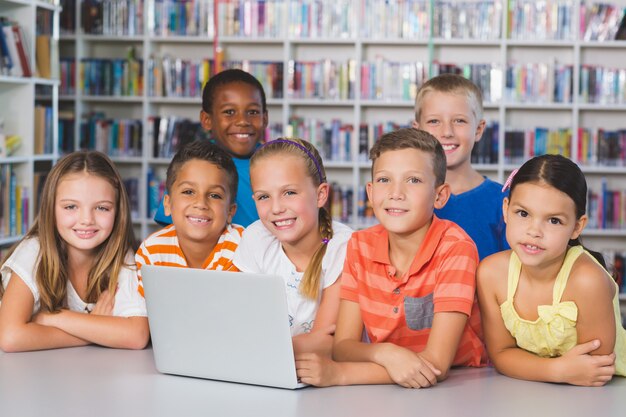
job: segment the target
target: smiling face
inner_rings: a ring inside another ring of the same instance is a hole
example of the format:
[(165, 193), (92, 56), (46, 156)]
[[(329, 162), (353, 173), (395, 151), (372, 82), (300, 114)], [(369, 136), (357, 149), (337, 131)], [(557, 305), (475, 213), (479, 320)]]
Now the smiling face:
[(367, 184), (368, 198), (372, 204), (375, 216), (390, 234), (390, 238), (394, 236), (403, 237), (415, 236), (419, 238), (423, 237), (431, 221), (434, 208), (439, 208), (444, 206), (449, 196), (449, 187), (446, 183), (437, 187), (432, 154), (420, 150), (408, 148), (383, 152), (374, 162), (372, 173), (372, 181)]
[(231, 153), (238, 157), (248, 157), (254, 150), (257, 144), (264, 137), (264, 131), (268, 123), (268, 116), (263, 107), (261, 94), (256, 87), (247, 83), (238, 81), (218, 86), (215, 90), (211, 114), (201, 110), (200, 120), (204, 128), (212, 131), (214, 138)]
[(58, 183), (55, 200), (55, 217), (57, 231), (62, 239), (67, 243), (69, 255), (80, 252), (90, 254), (110, 236), (114, 226), (116, 213), (117, 193), (112, 184), (103, 178), (85, 173), (77, 173), (64, 176)]
[(434, 91), (430, 91), (422, 98), (419, 119), (414, 123), (414, 127), (427, 131), (437, 138), (442, 145), (446, 155), (448, 171), (467, 168), (471, 166), (471, 154), (474, 144), (481, 138), (485, 125), (485, 120), (477, 120), (471, 107), (469, 98), (462, 94)]
[(193, 159), (184, 163), (179, 169), (169, 192), (164, 198), (165, 215), (171, 215), (177, 234), (180, 245), (184, 252), (186, 248), (207, 248), (207, 256), (216, 243), (227, 225), (231, 221), (236, 209), (236, 205), (231, 203), (232, 198), (229, 191), (229, 180), (225, 171), (214, 164), (203, 160)]
[(324, 206), (328, 197), (328, 183), (323, 183), (316, 187), (308, 173), (302, 157), (288, 154), (272, 154), (258, 159), (251, 165), (250, 172), (253, 195), (259, 216), (265, 226), (281, 243), (285, 247), (318, 247), (321, 240), (318, 216), (320, 207)]
[(503, 212), (506, 225), (506, 238), (513, 251), (517, 254), (524, 265), (544, 268), (548, 266), (561, 263), (565, 255), (569, 241), (578, 237), (586, 224), (587, 218), (585, 214), (577, 220), (575, 203), (568, 195), (542, 182), (529, 182), (516, 185), (509, 199), (505, 199), (503, 205)]

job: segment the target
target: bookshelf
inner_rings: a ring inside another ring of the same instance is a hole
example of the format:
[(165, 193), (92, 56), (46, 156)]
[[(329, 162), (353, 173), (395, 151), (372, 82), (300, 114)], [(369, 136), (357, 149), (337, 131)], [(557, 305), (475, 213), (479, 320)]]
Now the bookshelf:
[[(485, 95), (485, 119), (492, 124), (492, 158), (476, 159), (476, 166), (487, 176), (500, 182), (535, 151), (558, 150), (580, 163), (592, 190), (598, 194), (604, 189), (622, 193), (614, 206), (624, 208), (626, 181), (626, 150), (622, 141), (621, 158), (612, 158), (605, 151), (584, 143), (578, 129), (588, 129), (590, 137), (598, 136), (598, 129), (614, 132), (625, 130), (626, 86), (616, 88), (597, 82), (598, 96), (588, 88), (578, 91), (582, 81), (589, 87), (589, 78), (608, 80), (626, 76), (626, 41), (602, 40), (603, 34), (586, 33), (594, 3), (586, 0), (510, 1), (371, 0), (347, 1), (266, 0), (261, 8), (258, 1), (188, 1), (182, 10), (178, 1), (157, 0), (113, 1), (99, 13), (92, 13), (98, 1), (64, 0), (65, 8), (74, 12), (62, 15), (62, 25), (69, 30), (60, 36), (63, 86), (59, 109), (74, 148), (80, 147), (81, 115), (100, 111), (107, 118), (139, 121), (142, 126), (142, 148), (133, 154), (112, 155), (125, 178), (137, 178), (134, 225), (142, 238), (157, 228), (148, 214), (149, 202), (156, 200), (147, 178), (164, 178), (169, 157), (154, 156), (154, 118), (176, 116), (198, 121), (201, 98), (170, 83), (154, 84), (155, 69), (167, 59), (198, 76), (189, 81), (201, 86), (203, 59), (248, 62), (250, 72), (260, 71), (266, 89), (272, 136), (292, 133), (317, 142), (330, 131), (335, 140), (324, 158), (330, 180), (339, 184), (341, 205), (333, 207), (333, 214), (357, 229), (372, 223), (363, 217), (363, 190), (371, 167), (363, 152), (382, 131), (411, 122), (415, 89), (429, 76), (457, 67), (481, 85)], [(81, 87), (80, 64), (85, 59), (125, 60), (133, 49), (135, 61), (141, 61), (141, 87), (136, 93), (111, 96), (88, 94)], [(626, 214), (622, 214), (621, 224), (603, 226), (600, 221), (584, 233), (585, 244), (600, 251), (624, 251), (626, 240)], [(113, 25), (112, 10), (132, 16), (126, 25)], [(85, 11), (90, 11), (92, 33), (81, 29)], [(283, 63), (278, 75), (258, 66)], [(612, 2), (617, 12), (626, 7), (626, 0)], [(536, 145), (548, 137), (548, 148)], [(538, 80), (523, 86), (517, 80)], [(307, 77), (307, 73), (333, 76)]]
[(56, 68), (59, 16), (61, 9), (56, 1), (0, 0), (0, 28), (3, 32), (0, 36), (3, 42), (0, 54), (0, 150), (0, 253), (19, 240), (32, 223), (37, 204), (37, 190), (41, 178), (59, 158), (55, 144), (57, 140), (56, 125), (59, 80)]

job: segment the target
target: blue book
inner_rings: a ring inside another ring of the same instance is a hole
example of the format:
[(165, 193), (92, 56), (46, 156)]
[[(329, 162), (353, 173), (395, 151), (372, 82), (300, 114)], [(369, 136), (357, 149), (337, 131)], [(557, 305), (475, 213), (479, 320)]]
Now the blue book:
[(17, 235), (17, 206), (16, 201), (17, 177), (14, 171), (11, 170), (9, 184), (9, 235), (13, 236)]

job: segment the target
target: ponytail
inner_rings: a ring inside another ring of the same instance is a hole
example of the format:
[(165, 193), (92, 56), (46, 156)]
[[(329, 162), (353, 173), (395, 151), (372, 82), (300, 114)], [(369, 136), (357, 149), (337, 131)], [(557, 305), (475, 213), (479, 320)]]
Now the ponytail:
[(304, 273), (299, 289), (301, 294), (307, 298), (315, 300), (319, 297), (320, 291), (320, 283), (322, 272), (322, 261), (327, 249), (328, 243), (333, 238), (332, 219), (325, 207), (321, 207), (318, 212), (319, 228), (322, 241), (319, 247), (312, 257)]

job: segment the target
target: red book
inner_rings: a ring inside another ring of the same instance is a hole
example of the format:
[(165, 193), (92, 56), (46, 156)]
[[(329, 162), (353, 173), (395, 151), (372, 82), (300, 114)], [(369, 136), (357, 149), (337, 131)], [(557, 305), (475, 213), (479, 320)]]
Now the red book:
[(32, 75), (29, 58), (27, 54), (27, 49), (24, 42), (24, 37), (20, 26), (14, 24), (12, 27), (14, 34), (15, 43), (23, 73), (23, 77), (31, 77)]

